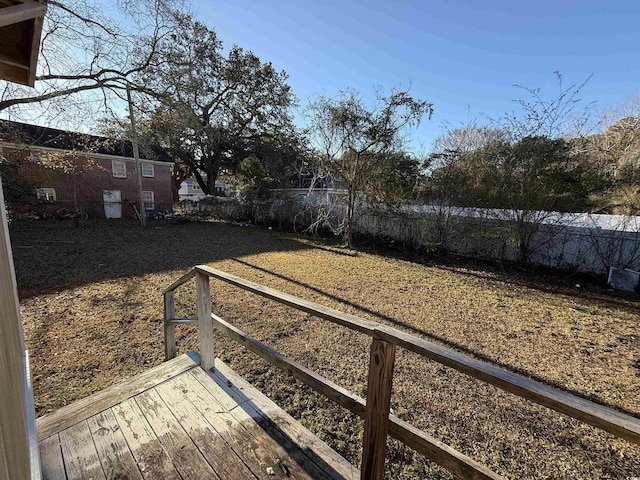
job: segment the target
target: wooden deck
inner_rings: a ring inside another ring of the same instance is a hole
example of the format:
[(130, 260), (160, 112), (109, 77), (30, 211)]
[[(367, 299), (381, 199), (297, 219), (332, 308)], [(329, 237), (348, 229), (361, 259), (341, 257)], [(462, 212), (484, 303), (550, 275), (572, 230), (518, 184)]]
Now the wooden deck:
[(205, 479), (237, 480), (254, 479), (359, 479), (361, 474), (358, 470), (220, 361), (216, 360), (216, 372), (209, 374), (199, 367), (200, 361), (198, 354), (190, 353), (176, 358), (124, 382), (38, 419), (37, 424), (43, 479), (52, 479)]

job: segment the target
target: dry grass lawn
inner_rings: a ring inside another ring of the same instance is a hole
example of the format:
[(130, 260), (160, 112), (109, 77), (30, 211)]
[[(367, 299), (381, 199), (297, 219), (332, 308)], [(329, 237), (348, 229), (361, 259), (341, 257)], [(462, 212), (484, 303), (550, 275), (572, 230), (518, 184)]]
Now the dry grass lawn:
[[(271, 287), (385, 324), (547, 382), (640, 417), (640, 306), (635, 298), (617, 295), (595, 287), (577, 290), (572, 283), (469, 267), (431, 266), (365, 253), (355, 255), (265, 230), (210, 223), (175, 225), (160, 223), (143, 230), (131, 222), (96, 222), (77, 230), (67, 222), (14, 223), (11, 230), (27, 344), (31, 354), (37, 415), (46, 413), (163, 361), (161, 290), (194, 264), (204, 263)], [(400, 349), (396, 362), (392, 407), (396, 414), (509, 478), (564, 479), (619, 479), (640, 475), (640, 448)], [(212, 280), (214, 311), (258, 339), (360, 395), (365, 395), (369, 338)], [(216, 353), (357, 466), (362, 422), (226, 338), (216, 335)], [(445, 472), (396, 442), (389, 441), (388, 479), (450, 478)], [(178, 316), (195, 314), (194, 287), (188, 283), (177, 292)], [(179, 351), (197, 349), (197, 336), (193, 327), (178, 327)]]

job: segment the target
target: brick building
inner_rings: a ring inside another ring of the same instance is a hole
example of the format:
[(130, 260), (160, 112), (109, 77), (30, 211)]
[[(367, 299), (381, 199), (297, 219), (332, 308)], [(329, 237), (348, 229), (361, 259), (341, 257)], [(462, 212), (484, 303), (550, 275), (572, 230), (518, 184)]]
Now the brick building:
[[(135, 214), (133, 206), (139, 207), (138, 180), (131, 142), (15, 122), (0, 121), (0, 160), (16, 165), (17, 177), (31, 184), (36, 189), (32, 198), (15, 208), (25, 210), (36, 208), (51, 213), (63, 207), (73, 211), (77, 202), (77, 207), (94, 217), (119, 218), (133, 218)], [(140, 149), (143, 197), (147, 216), (158, 211), (171, 210), (173, 202), (171, 171), (173, 161), (160, 147), (152, 146)]]

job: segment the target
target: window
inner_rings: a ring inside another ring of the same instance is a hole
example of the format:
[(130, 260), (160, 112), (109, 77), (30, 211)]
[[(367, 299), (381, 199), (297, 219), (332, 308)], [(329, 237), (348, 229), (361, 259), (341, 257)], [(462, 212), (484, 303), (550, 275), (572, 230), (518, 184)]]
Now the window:
[(154, 192), (152, 191), (143, 191), (142, 193), (142, 197), (144, 204), (145, 210), (152, 210), (155, 208), (154, 203)]
[(112, 160), (112, 167), (113, 177), (118, 178), (127, 178), (126, 166), (126, 162), (123, 160)]
[(192, 189), (195, 190), (201, 190), (200, 186), (198, 185), (200, 184), (194, 183), (192, 185)]
[(32, 151), (30, 151), (30, 157), (33, 162), (37, 163), (41, 163), (41, 156), (42, 152)]
[(36, 191), (37, 199), (40, 200), (51, 202), (56, 200), (56, 194), (55, 189), (51, 188), (38, 188)]
[(154, 165), (150, 163), (144, 162), (142, 162), (142, 166), (141, 171), (142, 169), (142, 175), (145, 177), (154, 177)]

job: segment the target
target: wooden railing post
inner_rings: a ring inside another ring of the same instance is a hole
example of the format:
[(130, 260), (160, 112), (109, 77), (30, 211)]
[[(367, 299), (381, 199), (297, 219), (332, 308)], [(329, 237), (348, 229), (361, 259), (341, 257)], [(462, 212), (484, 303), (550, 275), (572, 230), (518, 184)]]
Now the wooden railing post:
[(200, 272), (196, 272), (196, 290), (198, 317), (200, 347), (201, 367), (208, 372), (213, 371), (214, 364), (213, 328), (210, 285), (209, 284), (209, 276)]
[(174, 291), (169, 291), (164, 294), (164, 332), (165, 354), (165, 359), (170, 360), (176, 356), (176, 349), (175, 326), (176, 325), (167, 323), (169, 321), (175, 319), (175, 308)]
[(361, 480), (383, 480), (384, 472), (386, 446), (389, 423), (389, 414), (393, 372), (395, 357), (395, 344), (390, 343), (374, 338), (371, 345), (367, 392), (361, 473)]

